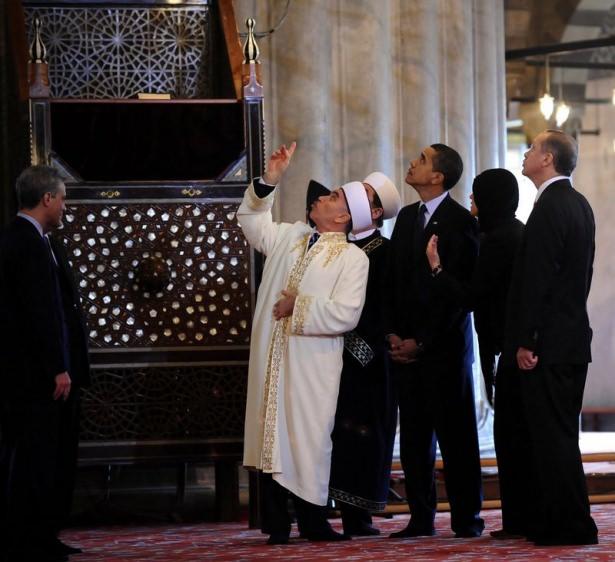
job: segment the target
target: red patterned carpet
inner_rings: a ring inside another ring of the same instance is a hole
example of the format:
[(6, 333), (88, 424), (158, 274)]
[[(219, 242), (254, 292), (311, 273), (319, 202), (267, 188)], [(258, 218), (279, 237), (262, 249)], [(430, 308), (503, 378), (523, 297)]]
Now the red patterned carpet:
[[(247, 529), (246, 523), (232, 523), (127, 527), (106, 527), (94, 529), (73, 529), (64, 533), (62, 538), (68, 543), (81, 546), (85, 550), (84, 554), (70, 557), (72, 562), (161, 561), (202, 561), (303, 560), (352, 561), (375, 560), (383, 562), (408, 559), (414, 562), (438, 560), (469, 561), (539, 561), (543, 560), (572, 561), (615, 561), (615, 504), (592, 505), (592, 511), (600, 532), (600, 544), (595, 546), (538, 548), (522, 540), (496, 541), (487, 534), (477, 539), (455, 539), (450, 530), (448, 513), (438, 514), (436, 522), (438, 536), (418, 539), (396, 540), (386, 538), (386, 533), (404, 528), (408, 515), (398, 515), (389, 520), (377, 519), (376, 523), (384, 533), (381, 537), (356, 539), (341, 543), (312, 543), (292, 537), (290, 545), (270, 547), (265, 545), (265, 537), (257, 531)], [(487, 530), (499, 529), (501, 513), (497, 510), (484, 511)], [(334, 521), (334, 526), (339, 529), (340, 521)]]

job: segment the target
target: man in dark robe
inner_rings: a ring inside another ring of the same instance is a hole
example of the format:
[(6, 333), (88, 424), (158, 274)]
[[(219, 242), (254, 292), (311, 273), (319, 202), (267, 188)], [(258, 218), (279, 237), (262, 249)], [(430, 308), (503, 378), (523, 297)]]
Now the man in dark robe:
[(348, 535), (376, 535), (380, 532), (372, 526), (371, 512), (384, 510), (389, 489), (391, 461), (396, 428), (397, 413), (393, 382), (389, 370), (382, 322), (383, 278), (386, 274), (389, 240), (382, 236), (379, 229), (385, 219), (395, 218), (402, 204), (394, 183), (382, 172), (373, 172), (364, 181), (372, 212), (372, 225), (362, 232), (353, 231), (348, 239), (366, 253), (370, 261), (366, 300), (358, 326), (345, 335), (343, 364), (334, 429), (332, 435), (333, 447), (330, 486), (330, 497), (336, 501), (342, 514), (344, 533)]

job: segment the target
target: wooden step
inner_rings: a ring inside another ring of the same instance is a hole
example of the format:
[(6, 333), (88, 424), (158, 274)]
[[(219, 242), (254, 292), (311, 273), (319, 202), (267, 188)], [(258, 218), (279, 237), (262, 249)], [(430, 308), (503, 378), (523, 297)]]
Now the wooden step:
[[(615, 502), (615, 454), (604, 454), (597, 454), (583, 455), (584, 465), (590, 499), (591, 503), (598, 503)], [(494, 459), (481, 459), (481, 465), (484, 499), (483, 508), (500, 508), (497, 464)], [(438, 502), (438, 510), (447, 511), (449, 507), (447, 499), (441, 460), (436, 465), (436, 487)], [(394, 463), (391, 479), (391, 489), (403, 498), (405, 494), (404, 484), (405, 480), (400, 463)], [(390, 499), (386, 512), (396, 513), (408, 511), (406, 501), (397, 501)]]

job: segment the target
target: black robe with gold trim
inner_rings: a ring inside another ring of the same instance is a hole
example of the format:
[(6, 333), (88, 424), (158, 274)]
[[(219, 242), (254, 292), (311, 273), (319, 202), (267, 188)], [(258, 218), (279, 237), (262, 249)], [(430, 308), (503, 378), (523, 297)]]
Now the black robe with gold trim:
[(352, 242), (367, 253), (370, 263), (366, 299), (359, 323), (355, 330), (345, 335), (344, 362), (340, 385), (335, 424), (332, 435), (333, 447), (330, 486), (330, 495), (332, 499), (372, 511), (379, 511), (385, 508), (389, 487), (392, 453), (396, 429), (397, 411), (392, 379), (389, 369), (382, 323), (382, 282), (385, 275), (389, 241), (376, 230), (370, 237)]

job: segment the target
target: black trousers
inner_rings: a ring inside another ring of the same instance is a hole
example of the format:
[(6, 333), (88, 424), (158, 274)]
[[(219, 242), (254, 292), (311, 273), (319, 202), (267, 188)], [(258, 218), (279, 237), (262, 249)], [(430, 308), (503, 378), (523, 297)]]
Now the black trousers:
[(506, 365), (500, 360), (495, 381), (496, 387), (494, 409), (494, 438), (498, 469), (502, 515), (502, 524), (505, 531), (526, 536), (532, 535), (533, 506), (530, 483), (533, 477), (530, 460), (530, 438), (523, 408), (521, 378), (519, 370), (515, 366)]
[(451, 524), (453, 531), (458, 532), (473, 530), (482, 531), (485, 523), (479, 516), (482, 502), (482, 485), (471, 367), (470, 361), (458, 360), (422, 360), (406, 365), (396, 365), (396, 381), (399, 401), (400, 423), (400, 455), (405, 477), (406, 494), (411, 514), (411, 526), (425, 529), (433, 527), (437, 502), (434, 470), (437, 438), (443, 458), (446, 490), (451, 507)]
[(586, 481), (579, 446), (579, 421), (587, 372), (587, 364), (540, 365), (540, 360), (536, 368), (528, 372), (520, 371), (523, 412), (529, 436), (529, 460), (531, 472), (533, 507), (535, 515), (533, 522), (533, 533), (539, 538), (546, 538), (587, 541), (597, 538), (597, 528), (591, 516)]
[(494, 389), (496, 370), (496, 358), (498, 354), (496, 345), (492, 338), (488, 337), (485, 335), (479, 335), (479, 353), (481, 368), (483, 375), (487, 397), (490, 404), (493, 404)]
[(371, 526), (373, 522), (371, 514), (368, 510), (355, 505), (339, 502), (337, 506), (340, 509), (343, 526), (345, 532), (353, 531), (363, 525)]
[(274, 480), (270, 473), (260, 473), (262, 498), (261, 503), (261, 510), (262, 532), (271, 535), (290, 535), (292, 520), (288, 510), (288, 503), (289, 497), (293, 500), (298, 527), (300, 534), (307, 537), (325, 532), (329, 529), (329, 524), (326, 518), (326, 507), (313, 504), (304, 500), (293, 494)]
[(43, 545), (55, 537), (64, 525), (70, 512), (75, 480), (79, 430), (79, 390), (75, 388), (66, 402), (52, 400), (2, 404), (0, 456), (0, 526), (3, 545), (21, 547), (25, 545)]

